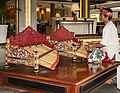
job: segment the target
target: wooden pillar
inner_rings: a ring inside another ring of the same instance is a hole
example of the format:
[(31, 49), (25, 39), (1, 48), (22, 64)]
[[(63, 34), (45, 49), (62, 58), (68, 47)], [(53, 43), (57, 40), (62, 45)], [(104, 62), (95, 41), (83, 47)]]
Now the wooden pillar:
[(90, 9), (90, 0), (81, 0), (79, 1), (80, 9), (80, 18), (89, 18), (89, 14), (91, 13), (89, 13)]
[(19, 14), (18, 16), (19, 8), (19, 4), (18, 6), (19, 2), (18, 0), (15, 0), (15, 6), (16, 12), (15, 10), (16, 13), (15, 22), (16, 20), (15, 25), (15, 34), (18, 34), (19, 30)]
[(90, 16), (90, 0), (84, 0), (86, 1), (85, 4), (85, 18), (89, 18)]
[(55, 4), (54, 3), (50, 3), (50, 7), (51, 13), (50, 14), (50, 18), (55, 16)]
[(79, 2), (80, 8), (80, 18), (84, 17), (83, 16), (82, 10), (83, 6), (82, 8), (82, 1), (84, 0), (80, 0)]

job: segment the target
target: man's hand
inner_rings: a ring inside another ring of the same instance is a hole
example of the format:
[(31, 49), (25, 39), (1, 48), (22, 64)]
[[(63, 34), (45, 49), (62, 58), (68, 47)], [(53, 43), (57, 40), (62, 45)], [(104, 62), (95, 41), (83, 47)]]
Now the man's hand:
[(90, 48), (96, 47), (96, 44), (92, 43), (89, 43), (88, 46)]

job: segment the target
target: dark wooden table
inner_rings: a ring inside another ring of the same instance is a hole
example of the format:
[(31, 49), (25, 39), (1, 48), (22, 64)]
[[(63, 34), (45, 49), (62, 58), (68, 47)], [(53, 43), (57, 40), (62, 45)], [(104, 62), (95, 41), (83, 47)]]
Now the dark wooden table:
[(70, 58), (65, 57), (61, 57), (60, 61), (55, 70), (53, 71), (43, 67), (41, 67), (39, 72), (38, 74), (34, 73), (34, 71), (33, 67), (30, 67), (22, 65), (9, 65), (11, 66), (7, 69), (1, 70), (0, 79), (0, 85), (10, 86), (22, 89), (25, 89), (32, 92), (37, 93), (84, 93), (89, 91), (100, 85), (107, 80), (113, 76), (116, 75), (116, 69), (119, 64), (120, 63), (112, 63), (94, 64), (88, 64), (88, 63), (84, 61), (77, 63), (73, 63), (72, 59)]

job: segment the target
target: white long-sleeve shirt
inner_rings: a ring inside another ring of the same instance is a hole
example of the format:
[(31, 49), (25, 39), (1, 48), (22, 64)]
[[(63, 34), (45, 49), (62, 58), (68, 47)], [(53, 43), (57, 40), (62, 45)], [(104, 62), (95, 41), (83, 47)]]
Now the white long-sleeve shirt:
[(119, 46), (119, 42), (117, 29), (113, 22), (111, 21), (107, 23), (103, 29), (102, 39), (100, 43), (106, 46), (102, 48), (104, 49), (103, 50), (108, 53), (108, 56), (111, 60), (112, 58), (112, 57), (118, 53)]

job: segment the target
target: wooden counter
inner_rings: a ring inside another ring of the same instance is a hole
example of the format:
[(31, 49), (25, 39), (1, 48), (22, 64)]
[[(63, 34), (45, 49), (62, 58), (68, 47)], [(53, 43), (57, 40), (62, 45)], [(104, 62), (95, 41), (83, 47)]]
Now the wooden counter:
[(116, 75), (116, 69), (119, 64), (120, 63), (112, 63), (94, 64), (89, 64), (86, 62), (73, 63), (72, 59), (70, 58), (65, 57), (61, 57), (60, 61), (57, 67), (54, 71), (52, 71), (46, 68), (41, 67), (39, 73), (37, 74), (35, 74), (33, 68), (31, 67), (26, 66), (22, 65), (9, 65), (11, 66), (7, 69), (6, 70), (4, 69), (0, 71), (1, 72), (0, 77), (2, 80), (0, 79), (1, 85), (9, 86), (27, 90), (36, 93), (83, 93), (87, 92), (92, 89), (93, 89), (98, 86), (104, 82), (108, 79), (115, 75)]

